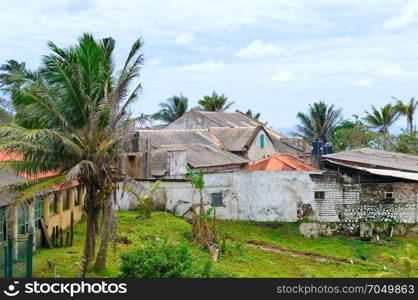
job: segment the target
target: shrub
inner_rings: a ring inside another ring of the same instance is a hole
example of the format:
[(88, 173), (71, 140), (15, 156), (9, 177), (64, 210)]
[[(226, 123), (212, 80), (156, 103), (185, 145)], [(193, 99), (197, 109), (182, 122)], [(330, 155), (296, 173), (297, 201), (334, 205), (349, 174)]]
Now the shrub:
[(146, 246), (121, 255), (122, 262), (120, 266), (121, 273), (119, 277), (130, 278), (178, 278), (207, 277), (227, 277), (222, 273), (213, 270), (212, 264), (208, 262), (202, 266), (196, 263), (187, 244), (176, 245), (165, 241), (159, 241), (151, 240)]

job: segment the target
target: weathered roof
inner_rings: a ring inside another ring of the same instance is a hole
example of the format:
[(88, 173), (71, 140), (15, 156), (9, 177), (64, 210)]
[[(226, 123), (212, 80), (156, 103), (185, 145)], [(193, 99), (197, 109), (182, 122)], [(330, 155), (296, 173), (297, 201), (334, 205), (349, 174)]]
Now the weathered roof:
[(237, 155), (230, 153), (219, 148), (220, 147), (204, 144), (186, 144), (180, 145), (161, 145), (158, 150), (163, 150), (186, 149), (187, 153), (187, 161), (191, 166), (195, 168), (199, 168), (219, 166), (225, 166), (233, 164), (243, 164), (248, 163), (248, 160)]
[(261, 127), (237, 127), (233, 128), (219, 127), (213, 127), (209, 129), (210, 133), (214, 134), (228, 151), (246, 151), (248, 146), (251, 144)]
[(140, 138), (149, 138), (150, 142), (154, 149), (152, 153), (151, 164), (151, 174), (158, 176), (163, 175), (167, 170), (167, 151), (180, 150), (187, 150), (187, 161), (193, 168), (208, 167), (223, 166), (248, 163), (248, 160), (239, 156), (223, 150), (221, 145), (209, 131), (207, 128), (202, 130), (154, 130), (150, 131), (144, 130), (139, 130)]
[(418, 156), (414, 155), (410, 155), (367, 148), (362, 148), (362, 149), (340, 152), (322, 156), (328, 161), (332, 163), (344, 163), (344, 165), (382, 169), (386, 169), (399, 170), (413, 172), (418, 172)]
[(197, 112), (214, 122), (220, 127), (256, 127), (264, 124), (261, 122), (246, 116), (238, 112), (217, 112), (201, 111)]
[(387, 169), (368, 168), (364, 167), (356, 166), (352, 164), (348, 163), (347, 164), (340, 161), (336, 164), (343, 166), (358, 170), (375, 175), (382, 176), (399, 178), (411, 180), (418, 181), (418, 173), (414, 172), (409, 172), (397, 170)]
[(193, 130), (138, 130), (140, 137), (150, 138), (151, 142), (153, 146), (157, 147), (161, 145), (184, 144), (191, 144), (195, 143), (197, 144), (216, 145), (215, 142), (207, 129), (195, 129)]
[(242, 171), (268, 170), (294, 171), (315, 171), (319, 172), (320, 170), (309, 165), (303, 162), (303, 161), (292, 155), (287, 153), (282, 154), (277, 154), (272, 156), (256, 162), (250, 165), (243, 168)]

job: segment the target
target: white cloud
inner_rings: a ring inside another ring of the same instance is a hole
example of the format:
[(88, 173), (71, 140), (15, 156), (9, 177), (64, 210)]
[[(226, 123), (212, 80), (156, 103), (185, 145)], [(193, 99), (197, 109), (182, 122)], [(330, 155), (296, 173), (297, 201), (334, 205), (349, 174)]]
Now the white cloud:
[(360, 87), (369, 87), (373, 86), (374, 81), (368, 78), (364, 79), (362, 79), (356, 82), (355, 84)]
[(372, 73), (372, 74), (377, 76), (392, 77), (401, 75), (405, 73), (406, 72), (400, 65), (394, 64), (389, 64), (376, 68)]
[(396, 30), (406, 26), (417, 21), (418, 15), (418, 2), (415, 0), (410, 0), (403, 8), (401, 14), (390, 18), (385, 21), (383, 25), (383, 29), (386, 30)]
[(275, 45), (263, 43), (261, 40), (256, 40), (251, 43), (251, 44), (244, 48), (238, 51), (235, 55), (236, 56), (242, 58), (258, 58), (272, 56), (287, 54), (291, 51), (283, 47)]
[(175, 43), (181, 45), (187, 45), (191, 44), (194, 40), (195, 39), (194, 34), (194, 33), (181, 33), (177, 35), (175, 39)]
[(284, 71), (279, 73), (278, 73), (271, 78), (272, 83), (273, 82), (280, 83), (285, 83), (298, 80), (296, 74), (292, 71)]
[(182, 71), (210, 71), (215, 70), (221, 68), (225, 66), (223, 62), (224, 61), (203, 61), (205, 62), (187, 65), (185, 65), (178, 68)]
[(219, 52), (224, 50), (225, 48), (225, 46), (214, 47), (200, 46), (194, 46), (193, 49), (194, 50), (198, 52), (204, 53), (211, 52)]
[(155, 58), (153, 59), (152, 59), (147, 62), (146, 61), (146, 65), (150, 66), (154, 66), (161, 65), (162, 63), (161, 59), (159, 58)]

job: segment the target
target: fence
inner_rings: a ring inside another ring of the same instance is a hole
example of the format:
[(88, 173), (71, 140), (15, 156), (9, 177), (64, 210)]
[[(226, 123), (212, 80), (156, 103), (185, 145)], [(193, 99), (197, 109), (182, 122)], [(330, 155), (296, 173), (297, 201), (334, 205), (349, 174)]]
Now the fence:
[(32, 278), (32, 266), (33, 234), (29, 234), (27, 238), (9, 239), (3, 243), (0, 247), (0, 278)]

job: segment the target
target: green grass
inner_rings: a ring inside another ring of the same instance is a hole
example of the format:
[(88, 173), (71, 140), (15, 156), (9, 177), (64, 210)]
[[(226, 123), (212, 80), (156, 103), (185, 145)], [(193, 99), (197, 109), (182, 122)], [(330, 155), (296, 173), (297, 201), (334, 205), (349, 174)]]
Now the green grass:
[[(297, 224), (293, 223), (262, 223), (237, 221), (218, 221), (218, 229), (226, 238), (226, 250), (219, 262), (215, 263), (215, 268), (234, 277), (372, 277), (382, 271), (382, 263), (381, 254), (385, 252), (393, 254), (402, 246), (407, 243), (413, 244), (418, 247), (418, 241), (417, 237), (403, 238), (398, 238), (380, 245), (375, 242), (362, 242), (355, 239), (339, 236), (327, 238), (308, 239), (299, 234)], [(151, 219), (137, 220), (137, 211), (124, 211), (118, 213), (118, 235), (128, 238), (131, 244), (117, 243), (115, 253), (112, 246), (109, 252), (107, 269), (99, 274), (90, 269), (87, 277), (117, 277), (119, 273), (118, 266), (120, 262), (119, 255), (124, 252), (130, 251), (148, 242), (150, 238), (166, 238), (174, 242), (189, 243), (196, 261), (204, 263), (210, 259), (210, 255), (206, 250), (192, 242), (189, 236), (192, 227), (187, 221), (165, 212), (153, 212)], [(48, 260), (57, 265), (57, 273), (59, 277), (73, 277), (77, 275), (78, 265), (84, 240), (84, 233), (85, 223), (81, 222), (75, 228), (74, 246), (66, 248), (40, 249), (34, 254), (34, 277), (52, 277), (47, 265)], [(330, 261), (319, 261), (311, 257), (299, 257), (255, 248), (245, 245), (249, 242), (255, 242), (297, 252), (303, 254), (316, 254), (320, 256), (354, 260), (354, 264), (346, 264)]]

